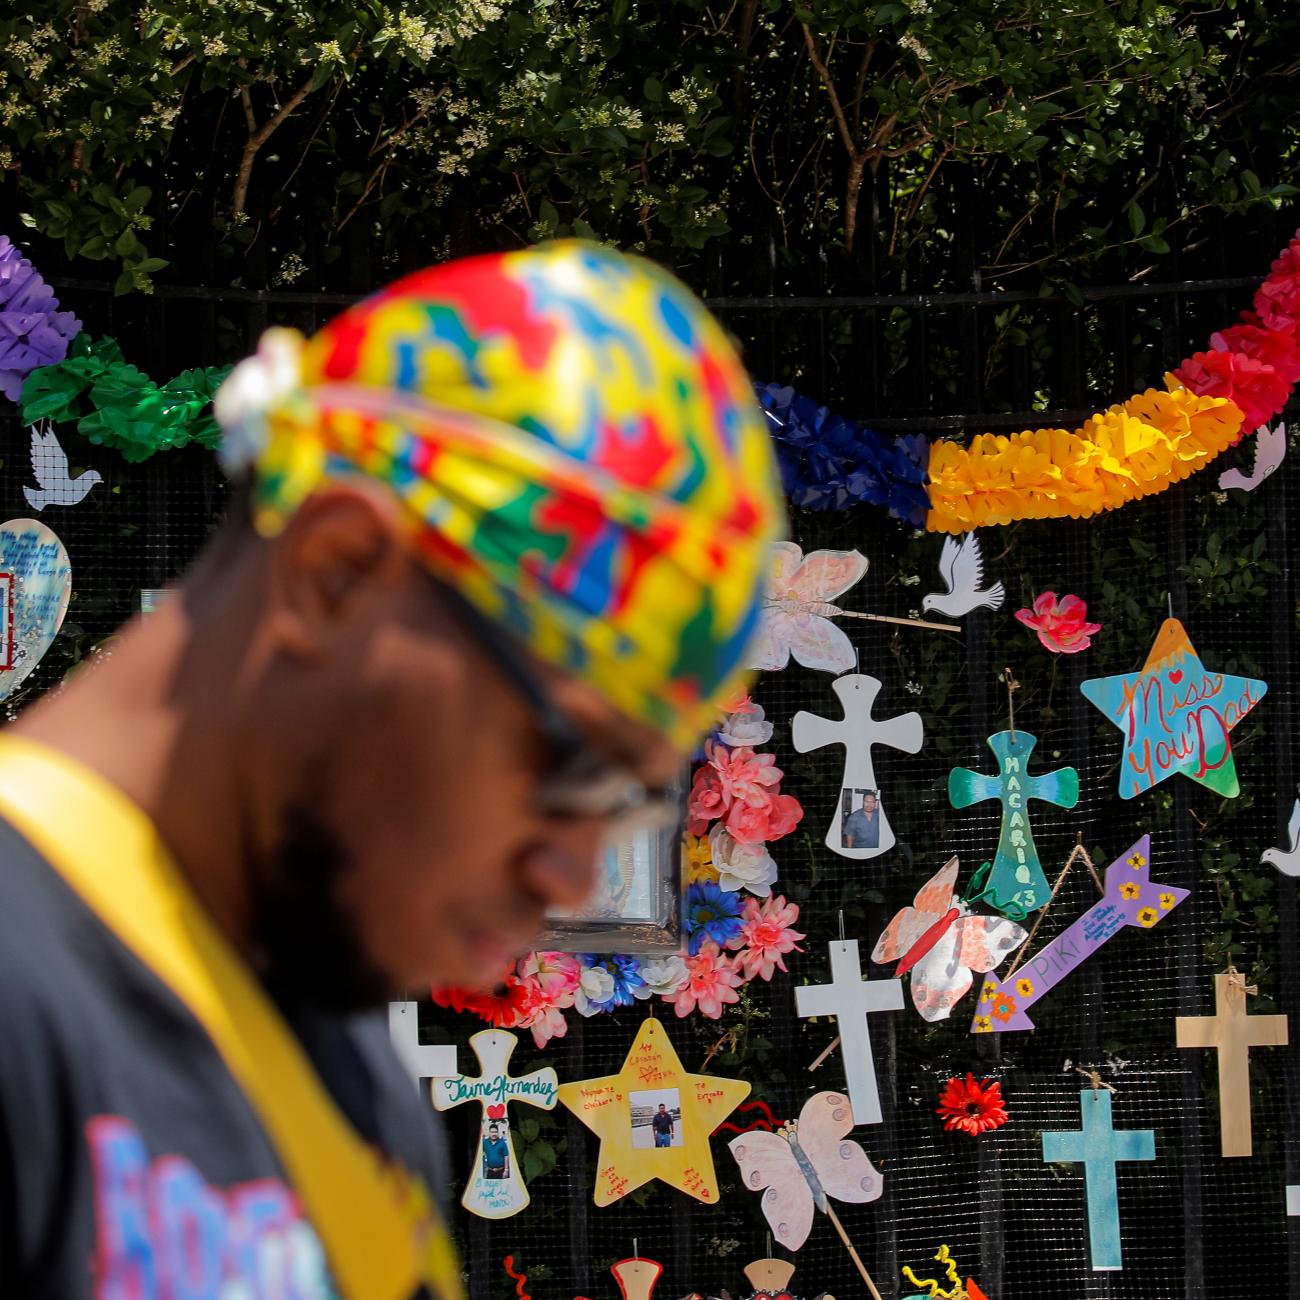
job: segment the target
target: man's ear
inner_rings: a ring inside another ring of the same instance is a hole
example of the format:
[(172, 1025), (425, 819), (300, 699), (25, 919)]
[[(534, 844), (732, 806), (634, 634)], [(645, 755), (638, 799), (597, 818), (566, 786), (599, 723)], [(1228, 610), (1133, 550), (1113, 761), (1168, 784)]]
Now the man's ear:
[(327, 481), (302, 503), (271, 546), (270, 595), (277, 638), (284, 648), (303, 657), (320, 658), (337, 635), (353, 629), (358, 621), (371, 619), (406, 579), (412, 562), (397, 501), (381, 486), (359, 481)]

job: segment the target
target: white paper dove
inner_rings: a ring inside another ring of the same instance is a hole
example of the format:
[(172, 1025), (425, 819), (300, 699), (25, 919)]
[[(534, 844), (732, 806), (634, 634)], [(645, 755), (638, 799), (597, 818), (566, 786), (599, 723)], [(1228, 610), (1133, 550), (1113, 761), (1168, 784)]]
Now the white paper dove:
[(43, 431), (34, 426), (30, 430), (31, 437), (30, 456), (34, 476), (39, 486), (34, 489), (24, 485), (23, 492), (32, 511), (39, 512), (51, 505), (69, 507), (80, 503), (92, 488), (104, 480), (96, 470), (87, 470), (74, 479), (70, 477), (68, 457), (47, 420)]
[(959, 539), (952, 536), (945, 537), (939, 561), (940, 576), (946, 584), (946, 591), (927, 594), (922, 599), (922, 610), (937, 612), (951, 618), (959, 618), (980, 607), (998, 609), (1006, 597), (1001, 581), (982, 589), (983, 563), (981, 548), (976, 533), (972, 532)]
[(1252, 491), (1268, 478), (1281, 464), (1287, 452), (1287, 426), (1283, 423), (1274, 428), (1261, 427), (1254, 435), (1254, 460), (1251, 474), (1246, 477), (1239, 468), (1231, 468), (1220, 474), (1218, 482), (1220, 489), (1236, 488), (1245, 491)]
[(868, 559), (856, 551), (821, 550), (804, 555), (800, 546), (784, 540), (773, 544), (766, 592), (759, 630), (750, 652), (748, 667), (774, 672), (786, 667), (792, 655), (803, 666), (836, 674), (855, 667), (857, 656), (847, 634), (829, 620), (843, 611), (829, 602), (859, 582), (868, 569)]
[(1276, 867), (1281, 873), (1293, 877), (1300, 877), (1300, 798), (1294, 803), (1288, 826), (1288, 844), (1286, 848), (1270, 848), (1263, 851), (1260, 862)]

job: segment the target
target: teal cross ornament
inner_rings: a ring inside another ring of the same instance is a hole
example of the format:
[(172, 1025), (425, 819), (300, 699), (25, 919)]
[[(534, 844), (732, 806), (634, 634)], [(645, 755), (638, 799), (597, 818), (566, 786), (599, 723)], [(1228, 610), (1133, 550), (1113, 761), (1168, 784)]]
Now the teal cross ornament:
[(1086, 1087), (1080, 1093), (1082, 1130), (1045, 1132), (1041, 1135), (1044, 1162), (1084, 1163), (1091, 1260), (1093, 1271), (1116, 1271), (1122, 1269), (1122, 1260), (1118, 1198), (1117, 1162), (1155, 1160), (1154, 1130), (1114, 1130), (1112, 1123), (1112, 1097), (1108, 1091)]
[(1027, 805), (1031, 797), (1071, 810), (1079, 798), (1078, 772), (1070, 766), (1036, 777), (1026, 772), (1037, 738), (1022, 730), (996, 732), (987, 742), (1000, 764), (997, 776), (984, 775), (963, 767), (951, 769), (948, 790), (951, 805), (958, 810), (994, 798), (1002, 803), (1001, 833), (995, 857), (983, 885), (982, 900), (1017, 920), (1047, 904), (1049, 889), (1030, 830)]

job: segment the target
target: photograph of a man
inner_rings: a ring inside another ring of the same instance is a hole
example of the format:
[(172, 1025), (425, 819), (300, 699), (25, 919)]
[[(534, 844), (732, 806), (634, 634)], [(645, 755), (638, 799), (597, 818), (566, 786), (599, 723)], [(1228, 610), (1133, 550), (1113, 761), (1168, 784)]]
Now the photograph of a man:
[(852, 808), (852, 795), (861, 794), (860, 806), (844, 818), (841, 830), (842, 848), (878, 848), (880, 843), (880, 823), (879, 790), (849, 791), (845, 790), (845, 808)]
[(504, 1125), (496, 1121), (491, 1121), (488, 1126), (487, 1134), (482, 1142), (483, 1160), (483, 1177), (490, 1180), (504, 1180), (509, 1178), (509, 1145), (504, 1130)]
[(674, 1134), (674, 1123), (673, 1116), (669, 1114), (664, 1103), (660, 1103), (657, 1111), (652, 1118), (652, 1124), (654, 1132), (654, 1147), (671, 1147)]
[(681, 1147), (683, 1142), (680, 1093), (676, 1088), (632, 1092), (629, 1096), (633, 1149), (661, 1149)]

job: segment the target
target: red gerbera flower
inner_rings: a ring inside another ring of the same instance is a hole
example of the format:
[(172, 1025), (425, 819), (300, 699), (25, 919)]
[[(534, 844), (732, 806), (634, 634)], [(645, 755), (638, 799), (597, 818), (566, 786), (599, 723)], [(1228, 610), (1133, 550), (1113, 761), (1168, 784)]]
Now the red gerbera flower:
[(431, 990), (432, 999), (436, 1004), (461, 1012), (475, 1014), (495, 1028), (513, 1028), (518, 1026), (523, 1018), (529, 990), (518, 980), (513, 964), (496, 989), (487, 993), (459, 988), (435, 988)]
[(986, 1079), (977, 1083), (972, 1074), (968, 1073), (964, 1082), (958, 1077), (950, 1078), (944, 1085), (939, 1098), (940, 1104), (936, 1113), (943, 1117), (945, 1131), (960, 1130), (972, 1136), (995, 1129), (1006, 1123), (1009, 1118), (1001, 1095), (999, 1082)]

